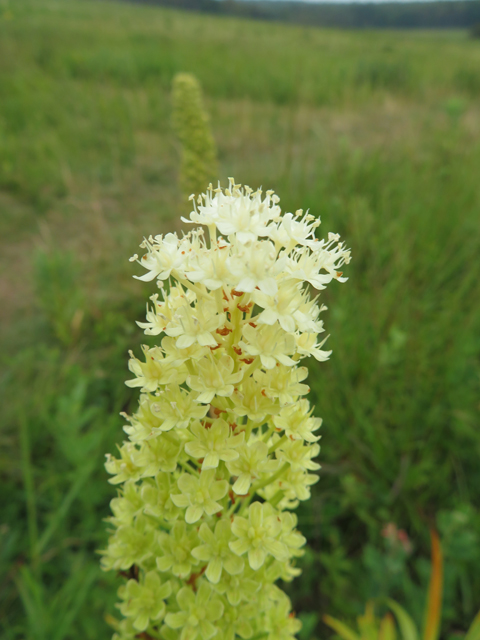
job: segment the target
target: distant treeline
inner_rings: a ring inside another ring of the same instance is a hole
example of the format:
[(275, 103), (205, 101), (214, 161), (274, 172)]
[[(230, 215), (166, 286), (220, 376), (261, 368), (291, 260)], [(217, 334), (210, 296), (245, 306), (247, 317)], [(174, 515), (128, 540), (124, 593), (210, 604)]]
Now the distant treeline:
[(290, 2), (270, 0), (132, 0), (132, 1), (225, 15), (231, 15), (261, 19), (282, 21), (324, 27), (358, 28), (470, 28), (480, 21), (480, 0), (447, 0), (424, 2), (345, 4), (328, 3), (314, 4), (303, 2)]

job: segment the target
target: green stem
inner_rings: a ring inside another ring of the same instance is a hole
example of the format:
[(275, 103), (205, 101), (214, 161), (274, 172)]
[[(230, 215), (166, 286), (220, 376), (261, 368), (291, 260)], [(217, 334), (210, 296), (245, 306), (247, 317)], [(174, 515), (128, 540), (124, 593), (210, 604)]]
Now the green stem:
[(284, 473), (290, 467), (290, 463), (286, 462), (276, 473), (269, 477), (253, 485), (251, 489), (252, 493), (254, 493), (263, 488), (274, 482), (281, 477)]
[(179, 280), (183, 286), (184, 286), (189, 289), (197, 295), (197, 297), (204, 298), (205, 298), (211, 301), (212, 297), (211, 296), (206, 290), (204, 291), (198, 286), (194, 284), (192, 284), (189, 280), (185, 279), (180, 279), (179, 277)]
[(183, 468), (183, 469), (189, 473), (193, 473), (194, 474), (199, 475), (199, 473), (197, 469), (196, 469), (192, 466), (187, 463), (189, 462), (185, 462), (179, 459), (178, 461), (177, 459), (177, 464)]
[(275, 426), (270, 426), (272, 427), (268, 427), (262, 439), (264, 443), (268, 442), (268, 441), (273, 434), (275, 430)]
[(21, 411), (20, 418), (20, 439), (23, 479), (26, 497), (27, 515), (27, 522), (29, 538), (31, 562), (36, 563), (38, 556), (37, 549), (38, 533), (37, 518), (36, 501), (32, 469), (29, 433), (26, 417), (23, 411)]
[(271, 506), (276, 507), (279, 502), (281, 501), (284, 496), (284, 492), (282, 490), (278, 490), (276, 494), (269, 500), (269, 504), (271, 504)]
[[(242, 515), (246, 511), (256, 492), (274, 482), (281, 477), (286, 470), (290, 467), (290, 464), (287, 462), (274, 474), (266, 479), (255, 484), (251, 486), (248, 497), (242, 502), (242, 506), (238, 512), (238, 515)], [(274, 497), (276, 497), (276, 493)]]
[(287, 440), (287, 436), (285, 435), (283, 435), (275, 444), (271, 446), (268, 452), (269, 455), (279, 447)]

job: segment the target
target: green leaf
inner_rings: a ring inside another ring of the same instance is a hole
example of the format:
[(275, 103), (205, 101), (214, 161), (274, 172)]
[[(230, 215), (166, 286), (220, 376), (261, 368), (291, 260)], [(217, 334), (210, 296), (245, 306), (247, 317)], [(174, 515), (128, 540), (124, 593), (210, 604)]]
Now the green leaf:
[(476, 616), (471, 625), (466, 635), (464, 640), (480, 640), (480, 610)]
[(406, 611), (397, 603), (393, 600), (387, 598), (387, 603), (390, 608), (394, 613), (397, 619), (401, 632), (403, 640), (418, 640), (418, 633), (415, 624), (412, 619)]
[(324, 615), (322, 619), (324, 623), (333, 629), (339, 635), (345, 640), (361, 640), (359, 635), (357, 634), (343, 623), (336, 619), (328, 615)]
[(392, 615), (389, 612), (381, 621), (378, 637), (378, 640), (396, 640), (397, 635), (394, 620)]

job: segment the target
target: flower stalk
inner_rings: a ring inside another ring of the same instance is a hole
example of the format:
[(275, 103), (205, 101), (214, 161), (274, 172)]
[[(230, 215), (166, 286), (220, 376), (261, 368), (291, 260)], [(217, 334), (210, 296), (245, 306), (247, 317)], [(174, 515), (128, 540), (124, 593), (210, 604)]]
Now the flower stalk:
[(107, 456), (106, 468), (120, 492), (112, 502), (112, 533), (102, 558), (102, 568), (127, 574), (131, 578), (119, 589), (121, 619), (116, 625), (115, 640), (149, 637), (167, 640), (255, 640), (292, 640), (302, 626), (292, 613), (290, 600), (274, 583), (279, 579), (290, 581), (300, 573), (294, 564), (305, 543), (292, 510), (310, 495), (310, 487), (318, 480), (316, 476), (320, 419), (314, 417), (307, 399), (306, 369), (300, 362), (311, 354), (319, 361), (327, 360), (331, 352), (321, 350), (317, 338), (324, 330), (320, 315), (323, 310), (310, 295), (310, 285), (321, 290), (332, 280), (344, 281), (339, 268), (350, 260), (350, 254), (334, 233), (319, 241), (314, 234), (320, 222), (302, 211), (282, 214), (277, 196), (235, 185), (232, 179), (227, 190), (209, 188), (194, 204), (186, 223), (206, 226), (208, 237), (200, 226), (179, 238), (176, 234), (158, 235), (143, 241), (144, 257), (135, 259), (145, 270), (139, 281), (157, 280), (161, 294), (152, 295), (145, 322), (138, 323), (147, 335), (159, 336), (159, 346), (143, 348), (143, 360), (131, 355), (129, 367), (134, 376), (126, 385), (140, 390), (139, 408), (124, 427), (127, 437), (117, 458)]

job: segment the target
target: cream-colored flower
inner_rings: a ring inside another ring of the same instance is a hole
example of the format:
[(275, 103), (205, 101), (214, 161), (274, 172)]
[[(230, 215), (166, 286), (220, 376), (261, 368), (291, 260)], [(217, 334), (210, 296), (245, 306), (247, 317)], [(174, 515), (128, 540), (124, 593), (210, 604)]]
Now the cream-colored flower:
[(215, 480), (215, 469), (203, 471), (199, 478), (193, 476), (187, 473), (182, 474), (177, 483), (181, 494), (172, 494), (172, 500), (177, 507), (186, 508), (185, 521), (190, 524), (198, 521), (204, 513), (211, 516), (219, 512), (222, 508), (218, 501), (224, 497), (228, 490), (228, 483), (224, 480)]
[(258, 370), (254, 372), (254, 378), (268, 397), (273, 398), (279, 398), (281, 405), (292, 404), (297, 402), (299, 396), (307, 394), (310, 390), (308, 386), (301, 383), (308, 375), (308, 371), (306, 367), (291, 368), (280, 365), (272, 369), (265, 372)]
[(296, 349), (299, 354), (303, 356), (307, 356), (312, 355), (317, 361), (322, 362), (328, 360), (332, 352), (331, 350), (328, 351), (320, 350), (327, 338), (325, 338), (321, 343), (317, 343), (317, 333), (303, 333), (299, 332), (295, 334)]
[(143, 345), (142, 349), (145, 356), (145, 363), (141, 362), (130, 352), (129, 370), (135, 374), (136, 378), (126, 381), (126, 385), (133, 388), (140, 387), (143, 392), (153, 392), (157, 389), (159, 385), (174, 384), (181, 384), (186, 380), (187, 374), (187, 369), (183, 366), (174, 366), (165, 360), (163, 352), (159, 347), (149, 348)]
[(285, 332), (279, 327), (273, 329), (267, 326), (262, 326), (254, 328), (249, 324), (245, 324), (243, 328), (243, 335), (244, 341), (239, 342), (239, 346), (249, 354), (255, 356), (259, 356), (262, 364), (267, 369), (273, 369), (278, 362), (286, 366), (292, 366), (296, 364), (289, 356), (295, 352), (295, 340), (294, 336)]
[(311, 443), (315, 442), (319, 440), (319, 436), (312, 435), (321, 427), (322, 419), (311, 416), (313, 411), (310, 407), (308, 400), (303, 399), (290, 406), (284, 407), (279, 414), (272, 419), (277, 429), (283, 430), (288, 437), (293, 440), (304, 440)]
[(233, 277), (228, 263), (229, 247), (225, 243), (214, 247), (210, 250), (205, 250), (200, 254), (193, 258), (186, 274), (189, 280), (194, 283), (200, 282), (206, 286), (209, 290), (216, 290), (232, 282)]
[(162, 424), (158, 427), (158, 431), (168, 431), (175, 427), (178, 429), (185, 429), (192, 420), (198, 420), (203, 418), (206, 414), (208, 407), (199, 403), (193, 399), (192, 394), (177, 386), (173, 386), (168, 388), (155, 398), (151, 405), (151, 410), (154, 415), (162, 418)]
[(276, 277), (281, 273), (284, 268), (284, 260), (277, 260), (275, 248), (273, 244), (267, 240), (263, 241), (252, 242), (245, 246), (240, 246), (237, 254), (232, 256), (229, 261), (230, 271), (235, 274), (235, 287), (238, 291), (251, 293), (257, 289), (267, 295), (273, 296), (277, 293), (278, 289)]
[(307, 213), (302, 219), (299, 219), (304, 211), (300, 210), (295, 213), (297, 214), (286, 213), (281, 219), (278, 225), (271, 228), (270, 237), (275, 243), (277, 247), (283, 247), (288, 254), (292, 249), (298, 245), (305, 246), (311, 246), (315, 239), (315, 230), (320, 224), (320, 220)]
[(142, 477), (154, 477), (159, 471), (168, 472), (173, 472), (177, 466), (177, 460), (180, 454), (182, 448), (182, 444), (180, 440), (169, 434), (161, 434), (155, 438), (143, 442), (140, 449), (133, 454), (133, 458), (136, 465), (142, 469)]
[(281, 448), (276, 450), (276, 455), (279, 461), (283, 463), (287, 462), (292, 470), (318, 470), (321, 466), (317, 463), (313, 462), (312, 458), (316, 457), (319, 453), (321, 447), (317, 444), (310, 446), (305, 446), (301, 440), (288, 440)]
[(160, 291), (151, 297), (144, 322), (138, 323), (148, 336), (160, 336), (161, 346), (143, 347), (144, 362), (131, 355), (129, 366), (135, 377), (126, 384), (141, 390), (139, 406), (124, 428), (128, 437), (117, 458), (108, 457), (106, 464), (112, 483), (120, 485), (109, 521), (114, 530), (102, 560), (103, 569), (128, 570), (132, 579), (120, 591), (122, 612), (128, 621), (119, 623), (115, 640), (132, 640), (137, 633), (173, 640), (230, 640), (268, 635), (267, 640), (292, 640), (300, 625), (292, 615), (290, 601), (274, 583), (280, 579), (289, 581), (301, 571), (290, 562), (301, 554), (305, 539), (296, 528), (297, 518), (289, 512), (310, 497), (310, 488), (316, 481), (319, 418), (315, 418), (305, 397), (307, 369), (299, 364), (306, 355), (323, 362), (329, 356), (318, 336), (325, 330), (319, 316), (326, 308), (312, 290), (323, 290), (332, 280), (345, 281), (341, 268), (351, 257), (336, 233), (321, 241), (314, 236), (320, 221), (302, 210), (282, 215), (277, 196), (237, 185), (231, 179), (228, 189), (210, 187), (194, 204), (188, 222), (204, 224), (208, 230), (196, 229), (179, 238), (176, 234), (158, 235), (142, 242), (146, 254), (139, 262), (147, 269), (140, 281), (156, 280)]
[(227, 462), (228, 471), (237, 479), (232, 488), (237, 495), (246, 495), (248, 492), (253, 481), (257, 480), (263, 474), (273, 473), (278, 470), (279, 466), (278, 462), (269, 458), (267, 444), (262, 441), (257, 441), (250, 444), (244, 444), (238, 448), (238, 456), (235, 460)]
[(209, 403), (213, 400), (214, 396), (228, 397), (232, 395), (234, 390), (234, 386), (241, 381), (243, 375), (241, 371), (233, 374), (234, 364), (233, 359), (227, 355), (223, 355), (219, 358), (212, 357), (200, 360), (197, 364), (198, 374), (187, 377), (187, 383), (192, 389), (200, 393), (197, 398), (197, 402)]
[(237, 389), (231, 397), (234, 406), (233, 411), (238, 417), (248, 416), (248, 419), (254, 423), (262, 423), (268, 415), (274, 415), (279, 412), (280, 407), (277, 401), (271, 397), (267, 396), (264, 387), (253, 378), (248, 378), (242, 382), (241, 389)]
[(215, 312), (215, 307), (207, 300), (200, 300), (194, 308), (186, 304), (178, 309), (173, 321), (169, 324), (165, 331), (168, 336), (177, 337), (176, 346), (180, 349), (185, 349), (197, 343), (201, 346), (216, 346), (217, 342), (213, 335), (216, 330), (225, 324), (226, 316), (222, 313), (219, 314)]
[(255, 291), (252, 296), (255, 303), (263, 309), (258, 318), (259, 324), (274, 325), (277, 321), (286, 332), (293, 333), (297, 327), (295, 317), (295, 313), (304, 302), (304, 297), (300, 285), (294, 281), (286, 281), (281, 284), (279, 291), (275, 296), (267, 295), (260, 291)]
[(236, 449), (244, 442), (244, 432), (232, 436), (230, 426), (222, 419), (217, 419), (211, 423), (207, 422), (204, 424), (197, 422), (189, 428), (194, 438), (185, 444), (185, 449), (186, 453), (194, 458), (203, 459), (202, 470), (218, 468), (220, 460), (227, 462), (237, 459), (239, 455)]
[(142, 468), (137, 465), (135, 458), (138, 450), (134, 444), (129, 442), (124, 442), (122, 447), (118, 447), (121, 458), (115, 458), (110, 454), (106, 454), (105, 468), (108, 473), (114, 476), (108, 480), (112, 484), (119, 484), (131, 480), (136, 480), (140, 478), (142, 474)]
[(148, 253), (143, 256), (141, 260), (137, 261), (149, 272), (141, 276), (133, 276), (137, 279), (143, 281), (150, 281), (157, 277), (160, 281), (168, 279), (174, 269), (180, 266), (184, 260), (183, 256), (179, 247), (179, 241), (176, 233), (169, 233), (164, 238), (160, 235), (155, 237), (153, 242), (145, 240), (143, 246), (147, 249)]

